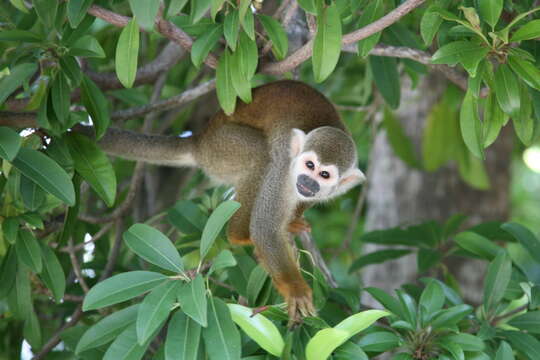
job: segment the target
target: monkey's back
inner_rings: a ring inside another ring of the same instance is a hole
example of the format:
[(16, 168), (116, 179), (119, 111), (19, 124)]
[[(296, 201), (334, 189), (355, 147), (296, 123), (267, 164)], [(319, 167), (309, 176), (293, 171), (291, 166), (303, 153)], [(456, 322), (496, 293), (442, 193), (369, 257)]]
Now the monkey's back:
[(220, 112), (216, 116), (219, 120), (247, 125), (261, 130), (267, 135), (273, 132), (298, 128), (306, 132), (321, 126), (333, 126), (347, 131), (334, 107), (323, 94), (310, 86), (299, 81), (283, 80), (264, 85), (253, 89), (253, 100), (249, 105), (239, 101), (235, 112), (229, 117)]

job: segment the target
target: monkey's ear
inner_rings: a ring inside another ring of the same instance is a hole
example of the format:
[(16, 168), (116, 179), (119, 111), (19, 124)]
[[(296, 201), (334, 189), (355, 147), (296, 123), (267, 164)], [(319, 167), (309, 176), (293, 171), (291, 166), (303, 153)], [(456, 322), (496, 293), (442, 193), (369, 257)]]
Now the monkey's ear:
[(306, 137), (307, 136), (305, 132), (299, 129), (293, 128), (295, 129), (292, 129), (291, 139), (290, 150), (290, 156), (294, 158), (295, 157), (302, 152), (305, 143)]
[(356, 168), (351, 168), (344, 173), (341, 178), (339, 183), (338, 190), (340, 194), (347, 192), (350, 189), (366, 180), (364, 173), (360, 169)]

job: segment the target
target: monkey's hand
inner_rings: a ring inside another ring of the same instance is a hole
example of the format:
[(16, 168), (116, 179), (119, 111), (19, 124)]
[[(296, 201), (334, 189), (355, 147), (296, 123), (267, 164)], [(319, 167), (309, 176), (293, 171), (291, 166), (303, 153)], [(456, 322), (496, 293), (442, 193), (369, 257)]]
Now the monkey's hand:
[(305, 231), (307, 232), (311, 232), (311, 227), (309, 223), (302, 217), (295, 219), (289, 223), (288, 227), (288, 231), (294, 234), (300, 234), (300, 233)]
[(289, 317), (289, 327), (291, 327), (301, 323), (303, 318), (309, 316), (316, 316), (316, 311), (313, 305), (312, 298), (312, 291), (300, 274), (298, 276), (293, 279), (285, 277), (281, 277), (274, 279), (275, 286), (285, 299), (287, 304)]

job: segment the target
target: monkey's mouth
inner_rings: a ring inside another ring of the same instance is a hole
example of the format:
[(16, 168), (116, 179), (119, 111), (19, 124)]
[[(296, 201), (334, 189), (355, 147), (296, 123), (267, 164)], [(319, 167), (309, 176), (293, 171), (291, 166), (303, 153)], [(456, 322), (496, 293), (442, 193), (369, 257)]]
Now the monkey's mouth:
[(302, 195), (306, 197), (311, 197), (315, 196), (315, 192), (310, 189), (306, 186), (300, 183), (296, 183), (296, 185), (298, 192)]

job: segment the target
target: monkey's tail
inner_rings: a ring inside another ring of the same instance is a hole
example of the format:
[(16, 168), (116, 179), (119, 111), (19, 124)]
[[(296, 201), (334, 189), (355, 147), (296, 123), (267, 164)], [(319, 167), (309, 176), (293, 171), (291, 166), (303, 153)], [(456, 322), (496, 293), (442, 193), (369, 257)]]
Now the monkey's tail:
[(142, 161), (154, 164), (173, 166), (195, 166), (194, 152), (196, 144), (194, 136), (185, 137), (154, 135), (148, 135), (115, 128), (109, 128), (106, 133), (98, 143), (101, 148), (109, 154), (131, 160)]

